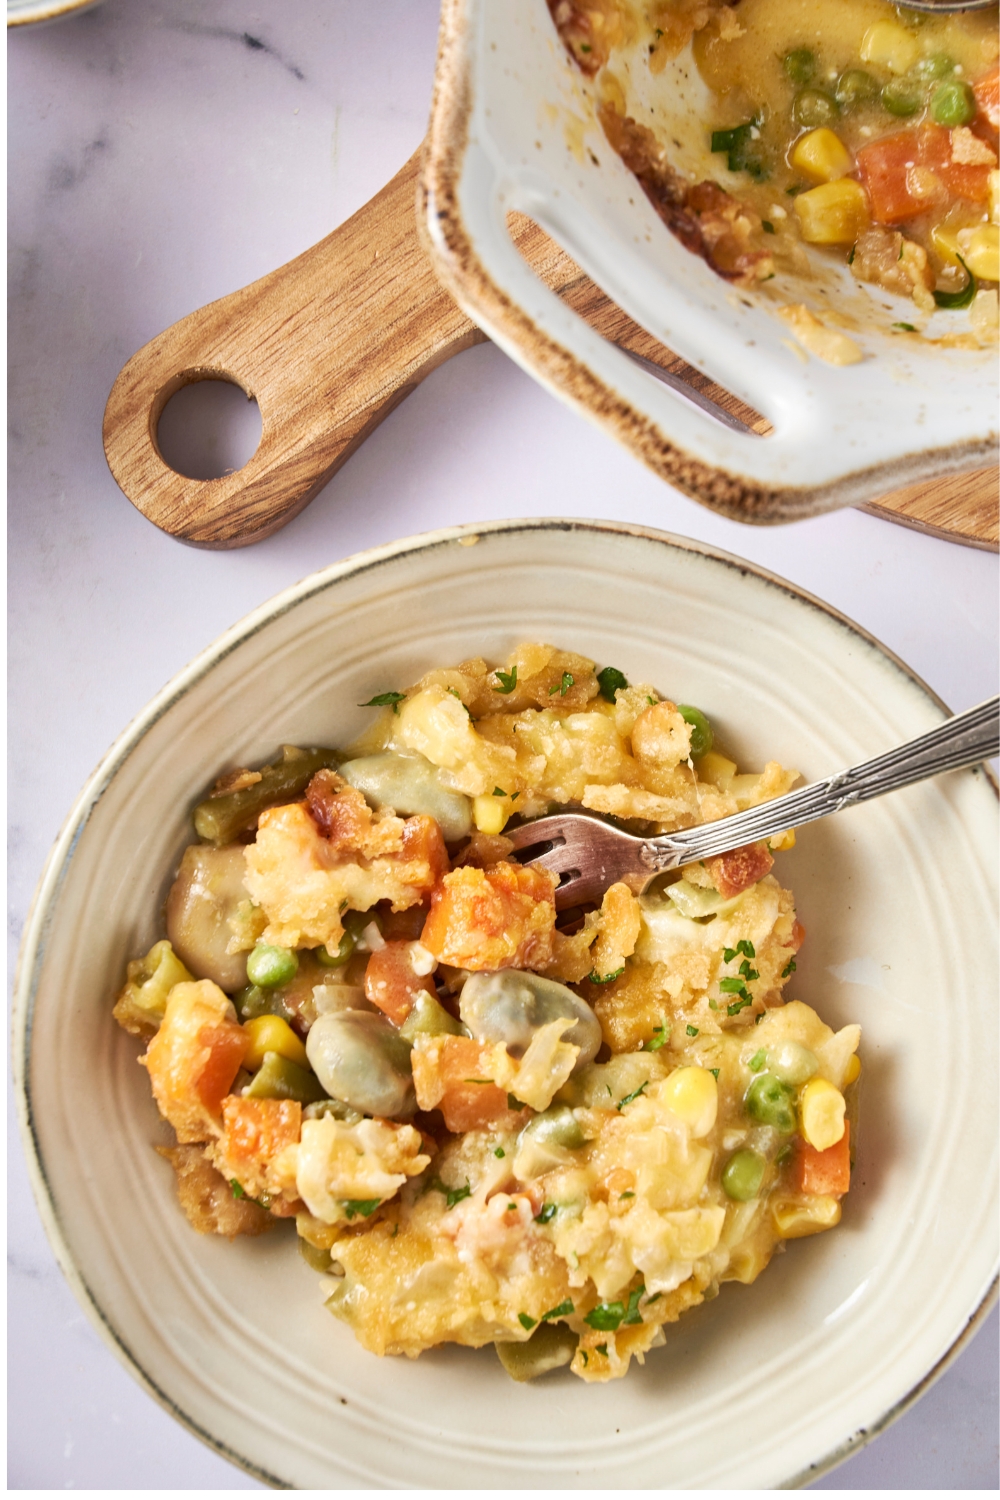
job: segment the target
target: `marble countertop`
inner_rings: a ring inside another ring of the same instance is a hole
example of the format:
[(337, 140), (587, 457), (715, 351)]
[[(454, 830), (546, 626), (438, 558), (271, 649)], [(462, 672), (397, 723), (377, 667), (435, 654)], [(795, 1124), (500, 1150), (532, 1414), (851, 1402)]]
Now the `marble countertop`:
[[(996, 691), (997, 559), (848, 512), (782, 529), (751, 530), (715, 517), (662, 484), (610, 441), (554, 400), (489, 344), (440, 367), (373, 435), (302, 516), (264, 544), (225, 554), (187, 549), (155, 530), (125, 500), (106, 469), (101, 446), (102, 409), (118, 368), (146, 340), (189, 311), (267, 272), (328, 233), (381, 187), (418, 145), (427, 119), (436, 41), (436, 0), (304, 0), (287, 8), (241, 0), (107, 0), (102, 6), (51, 26), (21, 29), (10, 38), (10, 255), (11, 955), (47, 850), (85, 777), (121, 729), (170, 676), (249, 609), (322, 564), (401, 535), (483, 518), (554, 514), (625, 519), (697, 537), (778, 571), (850, 615), (900, 655), (957, 711)], [(9, 1483), (12, 1488), (256, 1488), (255, 1483), (175, 1424), (118, 1364), (73, 1300), (41, 1231), (12, 1114), (9, 1129)], [(920, 1403), (818, 1488), (997, 1488), (997, 1312)]]

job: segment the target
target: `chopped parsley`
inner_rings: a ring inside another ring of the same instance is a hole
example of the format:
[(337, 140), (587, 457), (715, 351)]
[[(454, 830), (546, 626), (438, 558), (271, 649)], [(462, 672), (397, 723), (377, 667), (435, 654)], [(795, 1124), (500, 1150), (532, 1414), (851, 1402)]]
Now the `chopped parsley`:
[(642, 1320), (638, 1310), (638, 1304), (645, 1291), (644, 1283), (632, 1290), (629, 1295), (628, 1304), (622, 1321), (625, 1326), (641, 1324)]
[(452, 1189), (435, 1177), (429, 1182), (428, 1187), (443, 1194), (446, 1198), (447, 1206), (449, 1210), (458, 1203), (471, 1196), (471, 1187), (468, 1180), (464, 1187)]
[(759, 120), (755, 118), (729, 129), (713, 131), (711, 137), (711, 152), (727, 154), (727, 167), (732, 172), (745, 171), (756, 181), (764, 180), (770, 175), (759, 141)]
[(497, 669), (494, 674), (500, 686), (494, 685), (494, 691), (506, 695), (511, 693), (517, 685), (517, 666), (513, 665), (509, 673)]
[(596, 1346), (596, 1351), (606, 1358), (608, 1357), (608, 1347), (606, 1342)]
[(709, 1070), (717, 1081), (719, 1076), (720, 1070), (719, 1068), (713, 1068)]
[(348, 1220), (358, 1216), (365, 1218), (369, 1217), (379, 1206), (382, 1201), (381, 1197), (368, 1200), (344, 1200), (343, 1205)]
[(471, 1077), (461, 1080), (466, 1084), (485, 1085), (494, 1083), (493, 1078), (482, 1078)]
[(563, 1302), (547, 1311), (542, 1314), (541, 1321), (544, 1322), (556, 1318), (564, 1317), (572, 1315), (574, 1311), (574, 1305), (571, 1299), (565, 1299)]
[(656, 1051), (661, 1049), (667, 1042), (669, 1038), (671, 1030), (670, 1024), (664, 1019), (661, 1025), (655, 1028), (653, 1033), (653, 1037), (646, 1047), (646, 1051)]
[(503, 1147), (497, 1147), (494, 1152), (494, 1157), (501, 1159), (505, 1158), (506, 1153)]
[(762, 229), (767, 233), (773, 235), (776, 233), (774, 226), (770, 221), (762, 221)]
[(572, 674), (564, 672), (559, 683), (552, 686), (549, 690), (549, 696), (553, 696), (558, 692), (560, 696), (565, 696), (568, 691), (574, 684), (575, 680)]
[(632, 1102), (642, 1094), (649, 1087), (649, 1080), (647, 1080), (617, 1103), (616, 1108), (619, 1112), (627, 1105)]
[(526, 1331), (529, 1331), (536, 1326), (537, 1320), (522, 1312), (518, 1314), (518, 1320)]
[(731, 1017), (737, 1014), (745, 1008), (753, 1004), (753, 999), (748, 993), (744, 992), (742, 998), (727, 1006), (726, 1014)]
[(686, 1026), (686, 1034), (689, 1036), (694, 1037), (699, 1034), (699, 1028), (689, 1023)]
[(515, 801), (520, 795), (520, 790), (511, 794), (511, 802)]
[(647, 695), (647, 703), (654, 706), (658, 703), (658, 699), (651, 695)]
[(456, 688), (451, 687), (446, 690), (451, 694), (456, 697), (462, 705), (470, 719), (472, 718), (471, 712), (461, 699), (461, 695)]
[(852, 246), (847, 258), (847, 264), (852, 266), (854, 261), (856, 252), (856, 244)]
[(792, 957), (781, 973), (780, 977), (785, 978), (789, 977), (796, 970), (797, 966), (795, 958)]
[(233, 1198), (238, 1200), (246, 1198), (246, 1192), (239, 1182), (235, 1179), (230, 1179), (230, 1185)]
[(596, 675), (601, 696), (609, 703), (614, 703), (617, 691), (628, 689), (628, 683), (623, 673), (613, 667), (608, 666)]
[(550, 1203), (546, 1203), (535, 1217), (535, 1222), (545, 1224), (551, 1221), (557, 1211), (557, 1205)]
[(626, 1310), (625, 1305), (620, 1301), (600, 1303), (584, 1317), (584, 1322), (593, 1329), (603, 1332), (607, 1331), (616, 1332), (625, 1317)]
[(509, 1201), (507, 1205), (507, 1212), (517, 1212), (517, 1206), (515, 1202)]
[(620, 1200), (635, 1198), (635, 1193), (631, 1190), (626, 1190), (619, 1195)]
[(724, 993), (731, 993), (740, 994), (745, 993), (745, 986), (742, 979), (736, 976), (724, 978), (719, 981), (719, 989)]
[(759, 972), (752, 968), (748, 960), (745, 958), (739, 967), (739, 972), (748, 983), (755, 980), (759, 979)]
[(495, 797), (506, 797), (508, 793), (503, 789), (495, 785), (492, 795)]
[(914, 325), (907, 322), (894, 322), (891, 326), (894, 331), (902, 331), (912, 333), (917, 331)]
[(399, 714), (398, 704), (405, 700), (406, 694), (398, 692), (386, 692), (376, 695), (366, 703), (357, 705), (362, 707), (375, 706), (381, 707), (386, 706), (391, 706), (394, 714)]
[(766, 1061), (766, 1052), (764, 1048), (760, 1048), (747, 1063), (750, 1070), (755, 1073), (759, 1072), (763, 1067)]
[(589, 982), (603, 985), (611, 982), (621, 976), (624, 972), (624, 964), (614, 971), (606, 975), (602, 976), (593, 971), (587, 976)]

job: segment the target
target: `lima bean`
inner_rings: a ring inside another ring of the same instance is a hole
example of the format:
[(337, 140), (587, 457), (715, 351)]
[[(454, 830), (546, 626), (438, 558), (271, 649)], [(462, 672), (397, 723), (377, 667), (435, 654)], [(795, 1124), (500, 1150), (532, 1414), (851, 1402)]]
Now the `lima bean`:
[(436, 767), (422, 755), (384, 752), (346, 762), (340, 767), (339, 774), (364, 795), (367, 801), (377, 809), (388, 806), (401, 815), (425, 814), (436, 820), (446, 841), (453, 842), (467, 836), (472, 829), (470, 798), (443, 785)]
[(391, 1118), (409, 1118), (415, 1111), (415, 1098), (410, 1061), (410, 1046), (381, 1013), (348, 1010), (319, 1016), (308, 1032), (306, 1048), (309, 1061), (328, 1096), (342, 1101), (365, 1114)]
[(178, 875), (168, 895), (166, 907), (167, 934), (175, 952), (185, 966), (199, 979), (210, 979), (230, 995), (247, 985), (247, 953), (228, 954), (227, 948), (234, 933), (229, 923), (240, 905), (250, 899), (243, 883), (245, 871), (244, 848), (241, 844), (218, 848), (208, 845), (190, 845), (183, 855)]
[(508, 968), (492, 974), (480, 973), (471, 975), (462, 989), (459, 1005), (460, 1018), (478, 1041), (503, 1043), (514, 1058), (523, 1056), (536, 1032), (543, 1026), (561, 1018), (574, 1021), (573, 1028), (564, 1034), (562, 1040), (580, 1048), (575, 1070), (592, 1061), (603, 1040), (600, 1024), (590, 1006), (565, 986), (556, 981), (531, 973)]

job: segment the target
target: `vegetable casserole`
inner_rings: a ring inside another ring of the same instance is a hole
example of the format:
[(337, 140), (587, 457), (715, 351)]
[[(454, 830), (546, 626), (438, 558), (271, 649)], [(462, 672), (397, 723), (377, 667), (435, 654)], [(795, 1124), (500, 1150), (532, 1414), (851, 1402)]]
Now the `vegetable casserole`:
[[(889, 325), (898, 333), (917, 333), (937, 310), (970, 310), (968, 323), (934, 335), (975, 347), (996, 337), (1000, 242), (1000, 175), (997, 164), (1000, 93), (996, 10), (931, 16), (880, 0), (732, 0), (548, 0), (557, 32), (581, 73), (592, 82), (594, 104), (605, 135), (671, 231), (724, 278), (748, 289), (786, 272), (816, 281), (822, 266), (804, 250), (813, 246), (875, 291), (911, 300), (914, 312)], [(831, 363), (851, 363), (862, 357), (857, 345), (801, 304), (781, 310), (798, 342)], [(678, 129), (677, 100), (687, 96), (695, 72), (708, 101), (704, 118)]]
[(513, 861), (505, 825), (565, 806), (585, 807), (647, 834), (708, 822), (785, 793), (798, 777), (775, 762), (746, 773), (716, 744), (706, 715), (573, 653), (531, 643), (497, 669), (476, 658), (371, 698), (378, 718), (350, 752), (286, 746), (272, 765), (227, 772), (194, 811), (195, 833), (166, 901), (166, 936), (131, 965), (113, 1014), (147, 1045), (141, 1061), (177, 1144), (161, 1151), (174, 1168), (180, 1203), (196, 1230), (234, 1237), (294, 1219), (303, 1256), (323, 1276), (326, 1304), (371, 1352), (416, 1355), (439, 1344), (494, 1345), (508, 1373), (522, 1381), (564, 1364), (586, 1381), (615, 1378), (664, 1340), (663, 1327), (731, 1281), (752, 1282), (785, 1241), (835, 1227), (849, 1186), (859, 1071), (857, 1025), (833, 1032), (806, 1003), (785, 998), (804, 933), (791, 894), (773, 875), (773, 851), (794, 846), (792, 833), (662, 876), (641, 896), (616, 883), (596, 909), (556, 913), (554, 875)]

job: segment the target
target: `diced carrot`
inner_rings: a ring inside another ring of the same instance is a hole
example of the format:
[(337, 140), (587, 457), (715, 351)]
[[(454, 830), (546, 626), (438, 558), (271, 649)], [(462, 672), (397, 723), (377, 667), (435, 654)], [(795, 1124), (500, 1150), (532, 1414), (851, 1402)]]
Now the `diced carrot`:
[(859, 150), (856, 156), (858, 170), (869, 197), (873, 219), (882, 224), (898, 224), (934, 208), (943, 208), (950, 198), (962, 198), (974, 202), (985, 202), (988, 196), (989, 168), (986, 164), (968, 164), (952, 159), (952, 131), (939, 126), (926, 125), (918, 129), (905, 130), (875, 141)]
[(406, 1020), (420, 992), (436, 995), (436, 989), (430, 976), (416, 974), (412, 966), (413, 943), (404, 941), (390, 941), (381, 949), (371, 954), (365, 971), (364, 986), (367, 999), (399, 1026)]
[(210, 1052), (194, 1085), (201, 1103), (214, 1115), (218, 1114), (242, 1063), (248, 1044), (247, 1034), (238, 1024), (224, 1021), (216, 1025), (203, 1026), (198, 1033), (199, 1044)]
[(490, 1049), (488, 1045), (470, 1038), (447, 1035), (420, 1040), (412, 1054), (413, 1075), (418, 1105), (422, 1109), (440, 1108), (449, 1131), (459, 1133), (492, 1125), (514, 1130), (524, 1119), (523, 1113), (509, 1109), (507, 1093), (495, 1084), (483, 1071)]
[(994, 130), (1000, 130), (1000, 62), (993, 69), (973, 85), (973, 91), (980, 113)]
[(818, 1151), (802, 1139), (798, 1140), (793, 1172), (795, 1185), (798, 1191), (804, 1194), (840, 1197), (850, 1189), (850, 1133), (849, 1122), (845, 1122), (844, 1136), (836, 1144), (823, 1151)]
[(773, 865), (773, 857), (764, 842), (747, 845), (706, 861), (706, 867), (718, 892), (728, 900), (747, 889), (768, 874)]
[(544, 966), (552, 957), (555, 916), (554, 892), (557, 878), (544, 869), (501, 862), (485, 871), (468, 865), (447, 873), (432, 894), (430, 911), (420, 942), (444, 963), (473, 970)]
[(299, 1141), (301, 1130), (302, 1106), (298, 1101), (267, 1098), (250, 1098), (231, 1095), (223, 1101), (223, 1135), (221, 1150), (227, 1161), (235, 1168), (248, 1164), (263, 1166), (275, 1157), (282, 1149)]

